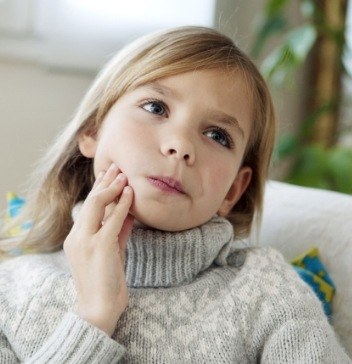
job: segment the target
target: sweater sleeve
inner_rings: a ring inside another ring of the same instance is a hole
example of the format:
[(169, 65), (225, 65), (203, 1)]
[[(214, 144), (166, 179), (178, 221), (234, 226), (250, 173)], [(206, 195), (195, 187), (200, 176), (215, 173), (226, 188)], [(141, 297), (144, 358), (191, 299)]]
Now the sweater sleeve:
[(272, 332), (264, 344), (263, 350), (260, 363), (303, 363), (350, 364), (352, 361), (344, 351), (337, 340), (333, 330), (325, 320), (321, 321), (318, 319), (310, 320), (289, 320), (283, 323)]
[(70, 290), (71, 284), (67, 278), (67, 274), (58, 269), (52, 262), (54, 255), (47, 256), (39, 255), (29, 255), (20, 257), (1, 263), (0, 274), (0, 364), (21, 363), (41, 364), (48, 363), (52, 364), (101, 363), (118, 363), (124, 355), (126, 350), (122, 345), (72, 311), (74, 299)]
[[(27, 364), (41, 364), (48, 363), (53, 364), (84, 363), (91, 364), (95, 363), (104, 364), (117, 363), (123, 356), (125, 352), (125, 348), (117, 342), (112, 339), (105, 333), (82, 319), (77, 315), (73, 313), (67, 313), (57, 328), (39, 350), (28, 359), (23, 362)], [(16, 364), (20, 362), (4, 335), (0, 332), (0, 364)]]
[(53, 364), (72, 363), (95, 363), (104, 364), (117, 363), (123, 356), (125, 352), (125, 348), (120, 344), (111, 338), (104, 332), (88, 323), (73, 312), (68, 312), (63, 318), (61, 322), (52, 334), (39, 350), (30, 357), (25, 363), (28, 364), (41, 364), (48, 363)]

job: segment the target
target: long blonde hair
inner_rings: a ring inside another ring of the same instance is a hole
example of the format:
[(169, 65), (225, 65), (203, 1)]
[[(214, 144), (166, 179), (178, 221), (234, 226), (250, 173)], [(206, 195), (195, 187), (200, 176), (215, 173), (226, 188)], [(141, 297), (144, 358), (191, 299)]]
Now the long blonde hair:
[(64, 240), (73, 225), (71, 214), (73, 206), (79, 201), (85, 199), (94, 183), (93, 160), (83, 156), (78, 147), (78, 137), (83, 133), (96, 134), (105, 116), (116, 100), (129, 90), (164, 77), (198, 69), (221, 69), (227, 71), (239, 70), (245, 77), (249, 89), (251, 93), (253, 109), (252, 132), (242, 164), (250, 166), (254, 172), (249, 186), (239, 202), (235, 205), (228, 218), (232, 222), (237, 236), (247, 235), (250, 230), (255, 214), (261, 215), (263, 199), (263, 192), (274, 141), (275, 127), (275, 117), (271, 98), (265, 82), (251, 60), (235, 46), (231, 39), (212, 29), (201, 27), (180, 27), (152, 34), (141, 38), (119, 52), (103, 69), (82, 101), (75, 116), (40, 162), (37, 169), (33, 174), (33, 180), (28, 189), (27, 203), (21, 214), (12, 224), (18, 225), (31, 220), (32, 226), (27, 232), (14, 238), (10, 238), (5, 234), (9, 227), (4, 225), (0, 237), (0, 257), (7, 257), (12, 249), (17, 247), (29, 252), (49, 252), (61, 249)]

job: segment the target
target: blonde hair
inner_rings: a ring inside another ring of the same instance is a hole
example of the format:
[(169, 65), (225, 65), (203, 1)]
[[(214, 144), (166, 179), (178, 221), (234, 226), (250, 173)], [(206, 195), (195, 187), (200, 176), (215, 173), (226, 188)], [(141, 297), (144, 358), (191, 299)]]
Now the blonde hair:
[(26, 206), (21, 214), (12, 224), (16, 225), (31, 221), (33, 226), (25, 234), (11, 239), (6, 236), (7, 226), (3, 227), (0, 238), (0, 257), (7, 257), (11, 249), (18, 247), (25, 251), (36, 252), (46, 252), (59, 250), (73, 223), (71, 213), (73, 206), (79, 201), (85, 199), (94, 182), (93, 161), (81, 155), (78, 145), (78, 137), (83, 133), (96, 134), (106, 114), (119, 97), (138, 86), (169, 76), (189, 71), (205, 69), (217, 69), (227, 71), (240, 71), (245, 78), (251, 94), (253, 109), (252, 132), (243, 161), (243, 165), (250, 166), (253, 171), (252, 179), (246, 191), (228, 216), (233, 225), (237, 236), (242, 236), (249, 233), (256, 212), (260, 216), (262, 211), (263, 193), (274, 141), (275, 121), (273, 106), (267, 86), (255, 66), (246, 55), (235, 46), (231, 39), (212, 29), (201, 27), (180, 27), (142, 37), (116, 54), (100, 73), (81, 103), (75, 116), (44, 157), (33, 175), (35, 182), (29, 186)]

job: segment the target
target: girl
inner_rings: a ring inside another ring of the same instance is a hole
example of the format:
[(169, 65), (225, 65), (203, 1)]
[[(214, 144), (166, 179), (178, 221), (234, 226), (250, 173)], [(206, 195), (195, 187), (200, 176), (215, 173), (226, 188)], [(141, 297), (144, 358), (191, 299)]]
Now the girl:
[(6, 238), (4, 230), (1, 246), (3, 259), (10, 255), (15, 246), (31, 254), (4, 261), (0, 268), (1, 326), (0, 363), (257, 363), (350, 363), (349, 359), (339, 344), (315, 296), (277, 252), (270, 249), (241, 247), (239, 239), (248, 234), (255, 216), (260, 217), (265, 182), (274, 139), (274, 111), (267, 87), (252, 62), (226, 37), (211, 29), (196, 27), (183, 27), (144, 37), (117, 54), (98, 77), (82, 103), (75, 117), (50, 151), (34, 177), (40, 176), (23, 214), (14, 224), (32, 221), (28, 233), (12, 239)]

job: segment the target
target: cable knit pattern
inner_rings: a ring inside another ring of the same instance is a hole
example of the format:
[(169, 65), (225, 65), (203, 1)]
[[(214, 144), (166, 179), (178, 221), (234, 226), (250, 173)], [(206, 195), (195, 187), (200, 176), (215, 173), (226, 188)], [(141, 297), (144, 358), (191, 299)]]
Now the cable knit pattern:
[(314, 294), (275, 250), (268, 248), (239, 248), (239, 243), (233, 241), (232, 226), (224, 219), (215, 216), (211, 221), (201, 227), (177, 233), (169, 233), (141, 228), (134, 228), (129, 242), (126, 263), (126, 275), (130, 294), (128, 307), (118, 322), (112, 338), (75, 315), (76, 301), (75, 289), (67, 261), (63, 252), (23, 256), (0, 263), (0, 363), (146, 363), (311, 363), (352, 363), (340, 345), (325, 316), (318, 300)]

